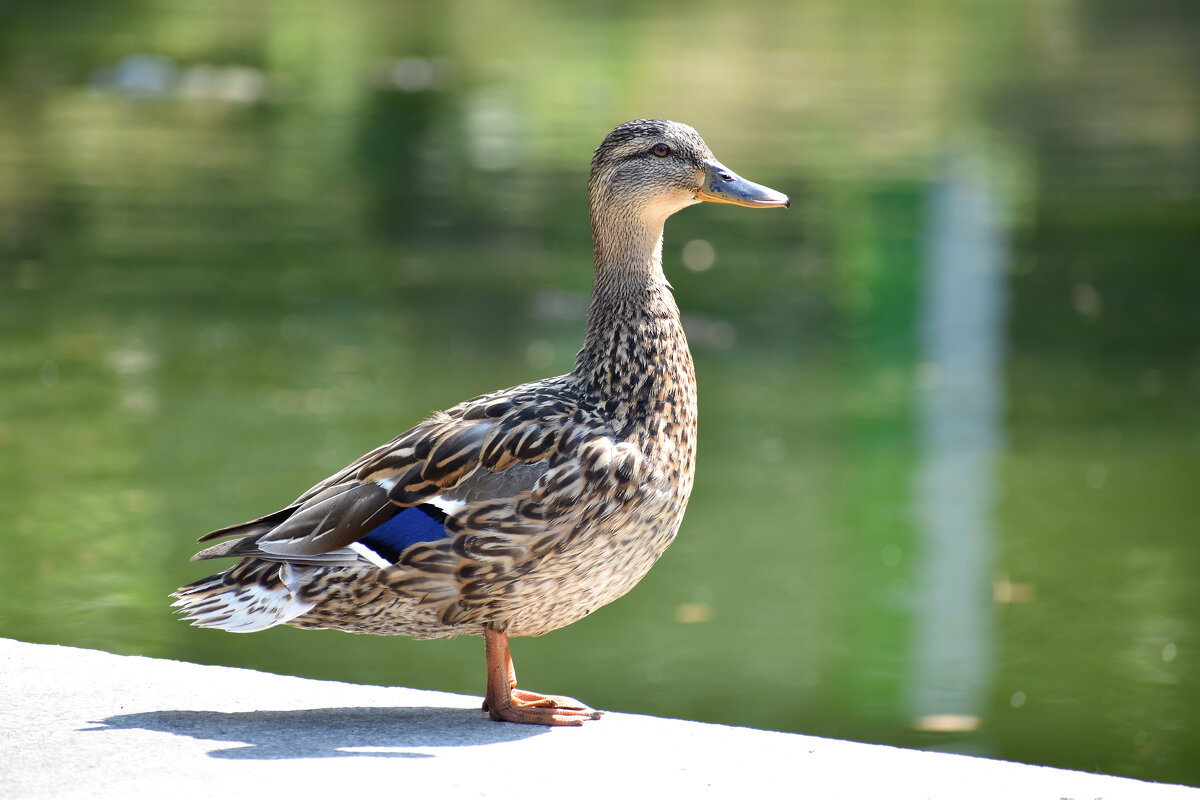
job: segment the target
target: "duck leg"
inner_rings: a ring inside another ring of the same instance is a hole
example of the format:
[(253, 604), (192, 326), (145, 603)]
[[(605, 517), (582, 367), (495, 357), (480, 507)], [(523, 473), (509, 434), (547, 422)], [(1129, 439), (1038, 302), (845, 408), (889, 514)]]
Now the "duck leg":
[(546, 725), (581, 725), (586, 719), (598, 719), (602, 713), (589, 708), (578, 701), (568, 697), (548, 695), (517, 689), (515, 671), (512, 662), (507, 634), (485, 627), (484, 633), (487, 674), (487, 687), (483, 708), (493, 720)]

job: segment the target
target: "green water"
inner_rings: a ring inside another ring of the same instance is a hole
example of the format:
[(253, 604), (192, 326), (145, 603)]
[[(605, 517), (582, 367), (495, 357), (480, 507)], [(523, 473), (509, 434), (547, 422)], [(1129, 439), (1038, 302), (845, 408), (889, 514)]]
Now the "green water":
[(564, 630), (513, 646), (524, 686), (577, 696), (597, 707), (890, 743), (1200, 785), (1200, 536), (1200, 96), (1200, 16), (1190, 3), (833, 2), (698, 7), (646, 2), (572, 14), (541, 4), (424, 4), (43, 3), (0, 12), (0, 636), (330, 678), (480, 694), (484, 675), (479, 641), (419, 642), (283, 629), (247, 636), (192, 629), (173, 619), (165, 595), (206, 572), (188, 561), (200, 533), (268, 511), (429, 412), (474, 394), (569, 369), (580, 340), (591, 269), (584, 186), (590, 151), (616, 122), (650, 114), (692, 122), (729, 167), (793, 196), (788, 213), (701, 205), (670, 220), (664, 257), (690, 332), (700, 385), (701, 439), (696, 488), (678, 542), (631, 595)]

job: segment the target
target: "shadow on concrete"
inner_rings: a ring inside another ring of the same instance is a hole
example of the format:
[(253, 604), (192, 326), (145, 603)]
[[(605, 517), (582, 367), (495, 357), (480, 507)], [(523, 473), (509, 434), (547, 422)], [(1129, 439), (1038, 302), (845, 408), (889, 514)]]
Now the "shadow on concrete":
[(198, 740), (235, 742), (243, 745), (209, 751), (211, 757), (229, 759), (280, 759), (346, 757), (427, 758), (433, 755), (425, 752), (405, 752), (403, 748), (454, 747), (490, 744), (521, 740), (547, 732), (545, 727), (491, 722), (478, 710), (455, 708), (411, 708), (350, 707), (300, 710), (229, 712), (170, 710), (110, 716), (98, 722), (99, 727), (82, 729), (88, 731), (142, 729), (191, 737)]

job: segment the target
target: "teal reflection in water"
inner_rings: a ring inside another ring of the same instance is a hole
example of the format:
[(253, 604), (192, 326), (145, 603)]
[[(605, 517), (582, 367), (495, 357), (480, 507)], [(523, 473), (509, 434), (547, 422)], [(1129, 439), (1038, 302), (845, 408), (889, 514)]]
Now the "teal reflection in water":
[[(605, 707), (941, 749), (1197, 784), (1200, 626), (1195, 486), (1200, 478), (1200, 288), (1195, 13), (1176, 4), (815, 3), (676, 10), (657, 4), (581, 17), (522, 2), (455, 15), (412, 3), (359, 3), (333, 16), (303, 1), (263, 12), (238, 4), (107, 4), (64, 17), (43, 3), (7, 11), (0, 33), (0, 589), (0, 635), (315, 676), (479, 693), (483, 662), (478, 641), (417, 642), (281, 629), (245, 637), (187, 628), (170, 615), (165, 594), (202, 573), (188, 561), (197, 534), (266, 511), (431, 411), (476, 393), (570, 369), (591, 279), (584, 182), (590, 151), (615, 123), (648, 113), (692, 122), (728, 165), (793, 195), (794, 208), (775, 216), (693, 208), (670, 221), (664, 255), (695, 350), (701, 397), (700, 461), (695, 493), (678, 543), (631, 595), (572, 627), (516, 645), (524, 682)], [(972, 257), (991, 270), (940, 295), (935, 276), (967, 281)], [(968, 154), (972, 171), (943, 170), (946, 153)], [(980, 221), (969, 215), (981, 192), (994, 205)]]

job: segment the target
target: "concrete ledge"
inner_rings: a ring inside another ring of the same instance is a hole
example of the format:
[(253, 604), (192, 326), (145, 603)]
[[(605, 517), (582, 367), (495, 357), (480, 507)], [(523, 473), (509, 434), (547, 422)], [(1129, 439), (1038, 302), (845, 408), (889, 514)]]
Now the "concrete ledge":
[(863, 798), (1200, 798), (1200, 790), (1048, 768), (779, 733), (621, 714), (576, 729), (547, 729), (487, 721), (478, 708), (479, 698), (408, 689), (344, 684), (0, 639), (0, 798), (321, 796), (394, 795), (400, 797), (537, 797), (660, 796)]

